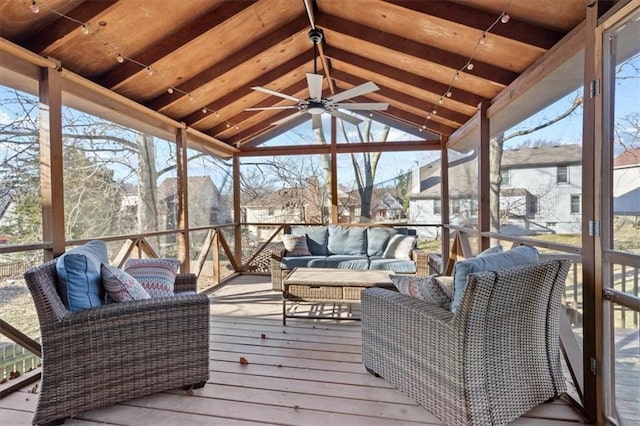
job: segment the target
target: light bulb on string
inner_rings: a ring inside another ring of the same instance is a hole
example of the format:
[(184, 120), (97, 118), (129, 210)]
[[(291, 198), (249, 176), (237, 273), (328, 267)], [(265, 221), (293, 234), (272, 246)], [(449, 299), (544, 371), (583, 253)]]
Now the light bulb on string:
[(446, 94), (446, 97), (450, 98), (452, 96), (452, 92), (450, 91), (449, 90)]
[(437, 115), (437, 109), (434, 108), (432, 111), (432, 115)]
[(169, 87), (167, 90), (167, 91), (169, 94), (173, 94), (174, 92), (174, 91), (173, 87)]
[(470, 62), (469, 62), (466, 67), (467, 70), (473, 70), (474, 66), (474, 64)]
[(426, 119), (429, 120), (431, 119), (431, 113), (427, 114), (427, 115)]
[(441, 104), (439, 105), (443, 104), (444, 100), (443, 97), (440, 97), (438, 101), (438, 104)]
[(40, 10), (38, 4), (37, 6), (36, 0), (32, 0), (30, 7), (31, 12), (35, 14), (39, 13)]
[(454, 80), (459, 80), (460, 76), (460, 72), (458, 71), (456, 71), (454, 78)]
[(205, 114), (208, 112), (206, 108), (202, 108), (202, 113)]
[(220, 114), (217, 110), (215, 113), (216, 118), (219, 118), (220, 116)]
[(504, 25), (510, 21), (510, 15), (508, 13), (504, 12), (500, 20)]
[(239, 125), (236, 125), (235, 128), (236, 130), (240, 130), (240, 129)]
[(226, 123), (226, 128), (230, 128), (231, 127), (230, 123)]
[(147, 66), (146, 69), (149, 75), (153, 75), (154, 71), (152, 67), (151, 66)]
[(193, 101), (194, 99), (193, 95), (190, 93), (186, 96), (188, 96), (189, 101)]
[(88, 35), (90, 34), (90, 30), (88, 26), (85, 24), (84, 23), (81, 27), (81, 31), (84, 35)]
[(123, 54), (118, 53), (117, 58), (116, 58), (118, 63), (123, 63), (125, 59), (124, 58), (122, 55)]

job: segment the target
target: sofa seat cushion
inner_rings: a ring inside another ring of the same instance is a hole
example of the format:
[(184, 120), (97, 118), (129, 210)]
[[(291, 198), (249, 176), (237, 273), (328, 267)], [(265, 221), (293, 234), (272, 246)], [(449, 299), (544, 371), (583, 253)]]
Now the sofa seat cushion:
[(328, 227), (324, 226), (312, 226), (308, 227), (304, 226), (291, 226), (291, 235), (305, 235), (307, 238), (307, 245), (311, 255), (318, 256), (327, 256)]
[(283, 257), (280, 263), (280, 267), (287, 270), (296, 268), (297, 267), (311, 267), (310, 262), (320, 260), (324, 260), (326, 256), (313, 256), (291, 257)]
[(106, 244), (102, 240), (94, 240), (70, 250), (59, 257), (56, 262), (57, 282), (59, 295), (65, 307), (71, 311), (76, 311), (101, 306), (104, 302), (104, 289), (101, 282), (101, 264), (109, 264)]
[(530, 246), (519, 246), (512, 249), (502, 252), (480, 256), (456, 262), (453, 271), (454, 291), (454, 295), (450, 310), (455, 313), (462, 300), (463, 294), (467, 281), (468, 275), (475, 272), (490, 271), (538, 262), (539, 260), (537, 249)]
[(329, 255), (361, 255), (366, 256), (366, 227), (351, 227), (335, 225), (330, 225), (328, 229), (328, 243), (327, 247)]
[(411, 260), (399, 259), (393, 259), (385, 258), (378, 256), (371, 256), (370, 259), (369, 269), (376, 270), (386, 270), (398, 273), (409, 274), (416, 274), (416, 266), (415, 262)]
[(309, 266), (314, 267), (348, 269), (357, 269), (366, 270), (369, 266), (369, 261), (366, 256), (344, 255), (330, 255), (324, 259), (311, 262)]

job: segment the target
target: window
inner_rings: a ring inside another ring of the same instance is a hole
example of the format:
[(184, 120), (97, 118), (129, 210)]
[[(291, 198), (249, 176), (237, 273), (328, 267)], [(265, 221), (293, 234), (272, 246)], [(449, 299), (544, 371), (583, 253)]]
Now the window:
[(510, 175), (509, 170), (502, 170), (500, 176), (500, 182), (501, 186), (510, 186)]
[(460, 200), (456, 199), (452, 200), (451, 201), (451, 213), (454, 214), (459, 214), (460, 212)]
[(440, 214), (441, 212), (441, 200), (437, 199), (432, 201), (434, 202), (433, 206), (433, 210), (434, 214)]
[(274, 214), (274, 208), (268, 208), (268, 214), (269, 216), (273, 216)]
[(570, 208), (572, 214), (579, 214), (581, 211), (581, 199), (580, 195), (571, 195), (571, 204)]
[(557, 183), (568, 183), (568, 167), (566, 166), (558, 166), (557, 169)]

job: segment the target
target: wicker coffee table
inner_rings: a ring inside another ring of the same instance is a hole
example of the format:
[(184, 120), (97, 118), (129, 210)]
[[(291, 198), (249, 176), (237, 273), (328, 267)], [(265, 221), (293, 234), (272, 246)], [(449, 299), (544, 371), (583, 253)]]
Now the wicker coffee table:
[(286, 308), (288, 302), (313, 302), (355, 304), (360, 304), (360, 294), (366, 287), (376, 287), (395, 288), (389, 276), (392, 271), (378, 270), (360, 270), (325, 268), (296, 268), (283, 280), (283, 297), (282, 301), (283, 317), (283, 325), (286, 325), (286, 318), (329, 319), (339, 320), (343, 319), (358, 320), (358, 318), (341, 318), (333, 316), (304, 316), (288, 314)]

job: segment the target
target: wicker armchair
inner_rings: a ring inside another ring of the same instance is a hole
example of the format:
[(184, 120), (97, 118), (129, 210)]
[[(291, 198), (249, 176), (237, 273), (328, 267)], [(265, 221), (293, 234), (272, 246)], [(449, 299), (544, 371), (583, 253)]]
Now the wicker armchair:
[[(25, 279), (34, 300), (40, 324), (42, 344), (42, 377), (39, 399), (33, 420), (33, 424), (63, 424), (65, 418), (76, 415), (81, 412), (177, 387), (202, 387), (209, 376), (209, 301), (207, 296), (192, 294), (105, 305), (100, 307), (73, 312), (67, 310), (58, 296), (56, 284), (56, 261), (52, 260), (25, 273)], [(175, 283), (175, 292), (196, 291), (196, 277), (192, 274), (177, 276)]]
[(448, 425), (491, 425), (508, 423), (541, 403), (557, 397), (565, 391), (565, 383), (561, 369), (558, 332), (561, 297), (570, 262), (564, 259), (469, 275), (461, 305), (455, 314), (432, 304), (381, 288), (366, 289), (362, 294), (362, 309), (363, 363), (369, 372), (380, 376), (430, 411)]

